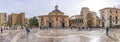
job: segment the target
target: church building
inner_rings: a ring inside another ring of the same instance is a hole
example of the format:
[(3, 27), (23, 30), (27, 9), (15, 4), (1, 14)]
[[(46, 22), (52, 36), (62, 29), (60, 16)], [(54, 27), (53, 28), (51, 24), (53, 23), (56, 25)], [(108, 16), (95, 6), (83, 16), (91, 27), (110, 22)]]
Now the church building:
[(42, 27), (56, 28), (64, 28), (62, 27), (66, 28), (64, 27), (69, 27), (69, 17), (70, 16), (64, 15), (64, 13), (59, 10), (57, 5), (56, 5), (54, 10), (53, 11), (48, 13), (48, 15), (42, 15), (38, 16), (38, 18), (39, 26)]
[(77, 26), (86, 27), (99, 27), (100, 23), (100, 20), (96, 13), (97, 12), (90, 11), (88, 7), (83, 7), (81, 10), (81, 11), (80, 15), (75, 15), (70, 17), (70, 26), (79, 27)]

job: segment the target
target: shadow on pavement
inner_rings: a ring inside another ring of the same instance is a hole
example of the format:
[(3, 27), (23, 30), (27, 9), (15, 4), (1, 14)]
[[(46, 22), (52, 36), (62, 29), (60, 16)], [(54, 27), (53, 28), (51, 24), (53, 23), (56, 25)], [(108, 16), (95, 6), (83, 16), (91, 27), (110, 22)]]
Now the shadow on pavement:
[(115, 37), (108, 36), (109, 38), (115, 41), (118, 41), (118, 39), (113, 38)]

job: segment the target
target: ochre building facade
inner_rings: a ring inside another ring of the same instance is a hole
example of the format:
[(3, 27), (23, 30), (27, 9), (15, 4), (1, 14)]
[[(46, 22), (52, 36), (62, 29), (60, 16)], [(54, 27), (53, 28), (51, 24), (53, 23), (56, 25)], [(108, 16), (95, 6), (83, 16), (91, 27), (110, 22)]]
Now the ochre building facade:
[(47, 14), (49, 15), (44, 15), (38, 16), (38, 22), (40, 27), (45, 27), (54, 28), (58, 28), (69, 27), (69, 16), (65, 15), (64, 14), (64, 13), (59, 10), (57, 5), (56, 4), (55, 8), (56, 9), (51, 12)]
[(25, 17), (25, 13), (21, 12), (23, 13), (16, 14), (18, 13), (13, 13), (8, 16), (8, 26), (12, 26), (21, 25), (25, 25), (26, 24)]
[(7, 22), (7, 14), (3, 12), (1, 12), (0, 15), (0, 26), (6, 26)]
[(106, 7), (108, 8), (104, 8), (100, 10), (100, 17), (101, 21), (100, 26), (103, 27), (120, 27), (120, 9), (119, 8), (111, 7)]

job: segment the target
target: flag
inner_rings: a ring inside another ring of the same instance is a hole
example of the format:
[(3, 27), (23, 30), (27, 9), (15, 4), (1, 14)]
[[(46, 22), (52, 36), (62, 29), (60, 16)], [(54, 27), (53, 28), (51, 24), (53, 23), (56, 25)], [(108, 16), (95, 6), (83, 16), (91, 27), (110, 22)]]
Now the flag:
[(102, 20), (105, 20), (105, 18), (103, 14), (102, 16)]

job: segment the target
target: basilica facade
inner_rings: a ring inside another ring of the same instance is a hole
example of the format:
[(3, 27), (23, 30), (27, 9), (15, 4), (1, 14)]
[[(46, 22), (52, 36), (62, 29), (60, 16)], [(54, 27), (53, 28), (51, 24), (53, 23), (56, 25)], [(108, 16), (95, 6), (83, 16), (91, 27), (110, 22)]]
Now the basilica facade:
[(86, 27), (99, 27), (100, 21), (99, 17), (97, 16), (96, 12), (90, 11), (89, 8), (85, 7), (84, 6), (81, 10), (81, 11), (80, 15), (75, 15), (70, 17), (70, 26), (79, 27), (77, 26)]
[(57, 5), (56, 5), (54, 10), (53, 11), (48, 13), (48, 15), (44, 15), (38, 16), (38, 18), (39, 26), (42, 27), (56, 28), (58, 28), (69, 27), (69, 16), (65, 15), (64, 14), (64, 13), (59, 10)]

